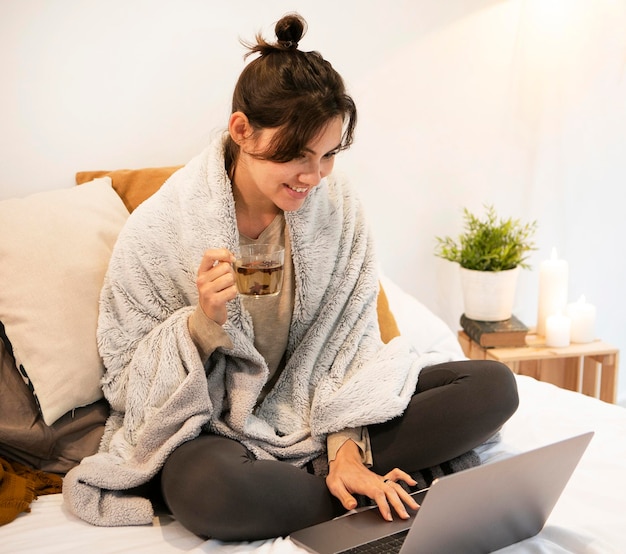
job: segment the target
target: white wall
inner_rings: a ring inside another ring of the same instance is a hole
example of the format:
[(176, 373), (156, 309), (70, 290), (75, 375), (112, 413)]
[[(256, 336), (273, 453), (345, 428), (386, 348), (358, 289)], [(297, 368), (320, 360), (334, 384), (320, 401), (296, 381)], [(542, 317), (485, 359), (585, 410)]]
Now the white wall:
[[(537, 250), (530, 260), (534, 268), (521, 274), (515, 313), (532, 326), (537, 314), (538, 266), (554, 246), (570, 265), (570, 300), (583, 294), (598, 307), (597, 335), (626, 351), (626, 331), (620, 319), (626, 310), (624, 244), (626, 233), (622, 189), (626, 183), (626, 15), (624, 0), (417, 0), (396, 2), (240, 0), (227, 3), (197, 0), (0, 0), (0, 199), (71, 185), (77, 170), (182, 164), (202, 149), (213, 132), (226, 123), (232, 86), (244, 63), (238, 38), (251, 38), (258, 29), (271, 33), (273, 23), (285, 12), (298, 9), (308, 20), (310, 30), (300, 46), (321, 51), (344, 76), (360, 108), (358, 135), (354, 148), (339, 159), (337, 168), (349, 172), (358, 183), (377, 237), (383, 270), (457, 329), (462, 306), (455, 267), (433, 257), (434, 237), (459, 233), (463, 206), (479, 212), (484, 204), (492, 202), (503, 215), (538, 220)], [(626, 369), (622, 368), (620, 396), (626, 402)]]

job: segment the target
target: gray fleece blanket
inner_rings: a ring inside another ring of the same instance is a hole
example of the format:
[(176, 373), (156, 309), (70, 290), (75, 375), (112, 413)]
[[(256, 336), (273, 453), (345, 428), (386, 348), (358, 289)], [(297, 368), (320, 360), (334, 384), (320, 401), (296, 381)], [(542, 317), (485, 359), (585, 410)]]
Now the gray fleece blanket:
[(312, 191), (301, 209), (285, 214), (295, 273), (295, 302), (288, 342), (285, 369), (260, 406), (255, 405), (268, 376), (267, 364), (254, 346), (254, 327), (239, 298), (229, 303), (225, 328), (233, 348), (218, 348), (203, 365), (186, 323), (198, 300), (195, 277), (204, 250), (223, 246), (237, 253), (239, 242), (231, 184), (224, 169), (222, 137), (171, 177), (159, 191), (132, 214), (119, 237), (112, 256), (101, 297), (98, 343), (106, 368), (102, 387), (112, 410), (99, 453), (83, 460), (64, 480), (64, 498), (71, 511), (92, 524), (109, 526), (151, 523), (154, 514), (149, 500), (126, 492), (154, 477), (174, 448), (205, 430), (240, 440), (260, 459), (278, 459), (300, 466), (324, 454), (327, 433), (385, 421), (403, 412), (413, 394), (421, 367), (448, 360), (439, 354), (418, 353), (400, 337), (385, 345), (380, 340), (376, 309), (378, 278), (373, 247), (360, 204), (346, 179), (331, 176)]

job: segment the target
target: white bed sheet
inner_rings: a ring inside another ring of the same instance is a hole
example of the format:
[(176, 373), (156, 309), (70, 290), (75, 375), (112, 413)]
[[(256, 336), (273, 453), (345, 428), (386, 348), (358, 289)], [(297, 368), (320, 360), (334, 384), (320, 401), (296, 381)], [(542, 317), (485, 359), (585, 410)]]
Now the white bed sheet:
[[(521, 406), (501, 431), (502, 441), (480, 453), (485, 463), (590, 430), (595, 431), (595, 436), (544, 528), (537, 536), (502, 550), (503, 553), (544, 554), (624, 554), (626, 548), (626, 409), (616, 406), (525, 377), (518, 376)], [(31, 513), (21, 515), (13, 522), (0, 528), (0, 552), (9, 554), (32, 553), (158, 553), (210, 553), (219, 554), (259, 552), (269, 554), (303, 553), (287, 538), (249, 543), (229, 544), (202, 540), (183, 529), (181, 525), (167, 516), (156, 518), (153, 526), (114, 528), (97, 528), (82, 521), (64, 508), (61, 494), (41, 497), (33, 503)], [(396, 288), (392, 283), (383, 281), (391, 306), (403, 333), (412, 338), (419, 349), (438, 348), (463, 357), (454, 336), (448, 328), (413, 298)]]

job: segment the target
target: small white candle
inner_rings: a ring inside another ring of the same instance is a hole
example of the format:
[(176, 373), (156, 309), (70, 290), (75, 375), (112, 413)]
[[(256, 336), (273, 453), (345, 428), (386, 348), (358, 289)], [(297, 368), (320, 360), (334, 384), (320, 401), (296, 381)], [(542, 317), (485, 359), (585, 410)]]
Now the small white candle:
[(556, 313), (561, 312), (565, 309), (567, 301), (568, 289), (568, 263), (564, 260), (558, 259), (556, 248), (552, 248), (551, 259), (545, 261), (540, 264), (539, 285), (539, 299), (537, 325), (537, 335), (546, 336), (546, 321), (547, 317)]
[(595, 340), (595, 329), (596, 309), (594, 305), (587, 303), (584, 294), (577, 302), (568, 304), (566, 311), (567, 316), (571, 319), (571, 331), (570, 336), (571, 342), (580, 343), (586, 343)]
[(571, 320), (566, 316), (559, 313), (548, 316), (546, 319), (546, 345), (552, 347), (561, 347), (568, 346), (570, 342), (570, 338)]

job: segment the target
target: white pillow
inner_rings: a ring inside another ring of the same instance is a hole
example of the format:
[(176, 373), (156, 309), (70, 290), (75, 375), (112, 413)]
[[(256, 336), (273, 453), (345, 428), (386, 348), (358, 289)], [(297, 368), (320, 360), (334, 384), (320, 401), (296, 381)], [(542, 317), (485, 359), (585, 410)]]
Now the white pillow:
[(390, 309), (393, 314), (401, 334), (410, 341), (419, 353), (430, 352), (436, 352), (448, 355), (451, 360), (461, 360), (466, 358), (455, 334), (443, 321), (416, 298), (403, 290), (396, 283), (382, 274), (381, 282), (387, 296)]
[(50, 425), (70, 410), (90, 404), (102, 397), (100, 382), (104, 368), (97, 349), (96, 332), (100, 291), (114, 243), (128, 216), (128, 211), (112, 187), (110, 177), (104, 177), (80, 186), (35, 194), (21, 199), (11, 199), (0, 202), (0, 321), (12, 346), (17, 365), (32, 388), (46, 424)]

